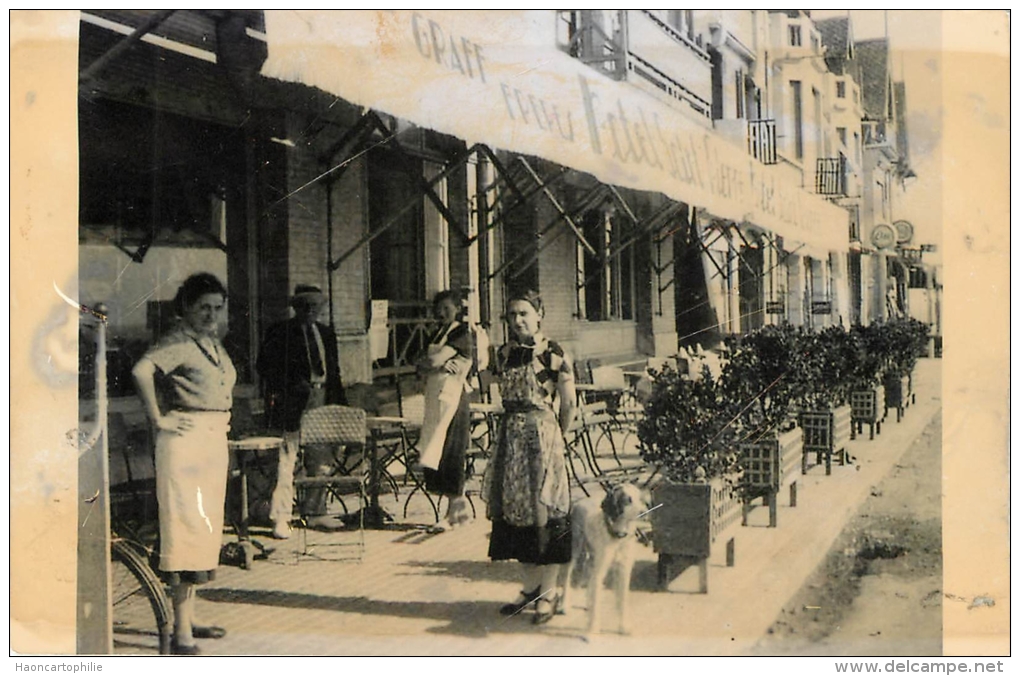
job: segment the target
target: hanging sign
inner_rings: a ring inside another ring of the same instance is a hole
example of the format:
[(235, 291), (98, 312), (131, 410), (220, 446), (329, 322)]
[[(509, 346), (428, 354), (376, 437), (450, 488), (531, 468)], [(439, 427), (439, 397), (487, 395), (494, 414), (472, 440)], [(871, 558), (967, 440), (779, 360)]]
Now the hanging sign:
[(874, 247), (878, 249), (886, 249), (891, 248), (896, 244), (897, 238), (896, 230), (892, 226), (885, 224), (878, 224), (872, 229), (871, 236), (871, 242)]
[(813, 301), (811, 305), (811, 310), (813, 315), (828, 315), (832, 313), (832, 300), (825, 300), (823, 301)]
[(914, 231), (912, 224), (905, 220), (898, 220), (893, 223), (893, 227), (896, 232), (896, 242), (899, 244), (909, 243), (912, 239)]
[(776, 300), (774, 301), (766, 301), (766, 309), (765, 307), (766, 314), (775, 315), (785, 315), (785, 300)]

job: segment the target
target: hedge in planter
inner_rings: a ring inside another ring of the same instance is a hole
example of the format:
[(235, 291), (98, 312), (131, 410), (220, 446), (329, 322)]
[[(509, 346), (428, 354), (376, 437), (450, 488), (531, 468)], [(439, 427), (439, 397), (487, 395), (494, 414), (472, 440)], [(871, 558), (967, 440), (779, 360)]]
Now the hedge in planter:
[(913, 318), (896, 319), (883, 325), (880, 330), (885, 334), (884, 346), (888, 348), (887, 362), (883, 380), (885, 399), (885, 408), (895, 408), (897, 412), (897, 423), (901, 420), (905, 409), (909, 404), (911, 396), (911, 383), (913, 370), (919, 357), (927, 353), (928, 335), (928, 325)]
[(805, 386), (799, 420), (803, 433), (802, 474), (807, 472), (809, 455), (814, 453), (816, 466), (824, 462), (826, 474), (831, 474), (833, 456), (838, 457), (840, 464), (847, 464), (847, 447), (852, 433), (852, 409), (848, 402), (850, 397), (851, 377), (858, 354), (858, 348), (853, 336), (839, 326), (831, 326), (815, 334), (802, 335), (801, 359), (797, 367)]
[(862, 431), (863, 424), (867, 423), (870, 427), (870, 438), (873, 439), (876, 433), (881, 433), (881, 424), (885, 416), (884, 389), (881, 385), (880, 376), (889, 364), (891, 347), (888, 333), (880, 322), (866, 326), (856, 325), (851, 329), (850, 334), (854, 346), (855, 356), (849, 375), (852, 422), (851, 439)]
[[(669, 366), (653, 374), (653, 389), (645, 408), (645, 418), (638, 423), (642, 459), (656, 466), (657, 484), (653, 486), (652, 537), (655, 551), (659, 554), (659, 583), (665, 589), (674, 576), (678, 564), (697, 564), (699, 568), (699, 590), (707, 593), (707, 562), (714, 543), (739, 516), (740, 464), (733, 445), (733, 429), (726, 424), (726, 406), (717, 383), (706, 368), (699, 380), (690, 380)], [(728, 559), (731, 564), (733, 541), (730, 538)]]
[(750, 335), (729, 339), (730, 356), (724, 367), (720, 382), (728, 409), (727, 418), (732, 421), (737, 438), (744, 475), (743, 486), (744, 524), (753, 499), (760, 497), (770, 510), (769, 526), (776, 526), (778, 493), (784, 486), (790, 486), (790, 506), (796, 506), (796, 467), (802, 460), (802, 438), (792, 414), (793, 402), (801, 397), (805, 387), (801, 372), (803, 332), (789, 325), (766, 326)]

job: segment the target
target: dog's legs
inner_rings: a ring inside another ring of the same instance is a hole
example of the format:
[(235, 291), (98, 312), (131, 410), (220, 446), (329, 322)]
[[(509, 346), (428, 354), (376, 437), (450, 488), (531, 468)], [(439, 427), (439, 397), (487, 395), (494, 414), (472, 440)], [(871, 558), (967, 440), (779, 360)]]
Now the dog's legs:
[(619, 632), (623, 635), (630, 635), (631, 631), (630, 624), (628, 604), (629, 589), (633, 564), (633, 556), (631, 552), (623, 552), (617, 569), (614, 584), (616, 599), (616, 608), (619, 621)]
[(600, 610), (600, 601), (603, 587), (610, 562), (608, 555), (605, 551), (594, 551), (592, 555), (592, 567), (591, 574), (588, 579), (587, 598), (587, 606), (588, 616), (587, 633), (592, 634), (597, 629)]
[(560, 577), (560, 595), (559, 611), (563, 614), (567, 614), (572, 594), (572, 578), (576, 567), (580, 566), (586, 554), (586, 539), (584, 533), (584, 525), (585, 515), (582, 510), (577, 510), (572, 516), (572, 522), (571, 526), (572, 534), (571, 548), (572, 552), (571, 561), (562, 567)]

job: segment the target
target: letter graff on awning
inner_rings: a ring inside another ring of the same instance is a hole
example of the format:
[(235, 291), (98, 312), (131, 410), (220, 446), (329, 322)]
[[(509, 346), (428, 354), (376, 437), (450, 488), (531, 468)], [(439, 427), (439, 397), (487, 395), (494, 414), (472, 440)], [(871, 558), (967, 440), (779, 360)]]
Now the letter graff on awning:
[(848, 212), (802, 189), (790, 168), (761, 165), (741, 146), (716, 135), (706, 121), (696, 120), (624, 82), (612, 81), (557, 48), (552, 11), (266, 10), (266, 34), (269, 54), (262, 75), (316, 87), (363, 107), (407, 120), (418, 126), (520, 155), (541, 158), (591, 175), (606, 185), (664, 194), (674, 200), (698, 206), (725, 220), (752, 224), (802, 244), (805, 252), (820, 255), (848, 249)]

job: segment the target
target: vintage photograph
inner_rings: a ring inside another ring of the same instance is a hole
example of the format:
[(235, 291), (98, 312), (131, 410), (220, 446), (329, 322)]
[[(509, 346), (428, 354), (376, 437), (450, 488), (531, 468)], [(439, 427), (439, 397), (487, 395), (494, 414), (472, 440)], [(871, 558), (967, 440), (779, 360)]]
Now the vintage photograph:
[(58, 324), (77, 314), (77, 352), (75, 653), (83, 655), (943, 656), (946, 605), (960, 604), (973, 614), (1009, 600), (946, 588), (943, 510), (944, 161), (943, 12), (866, 10), (418, 10), (88, 10), (76, 11), (77, 275), (52, 282)]

